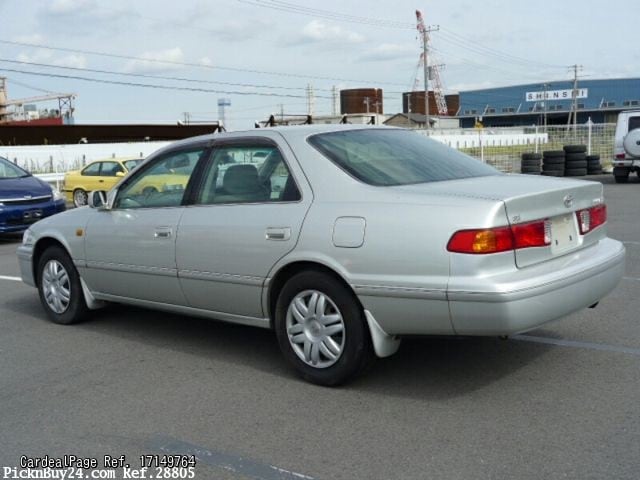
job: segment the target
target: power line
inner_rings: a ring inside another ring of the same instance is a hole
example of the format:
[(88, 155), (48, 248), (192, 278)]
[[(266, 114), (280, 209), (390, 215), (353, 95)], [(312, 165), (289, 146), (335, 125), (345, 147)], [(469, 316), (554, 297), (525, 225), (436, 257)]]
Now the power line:
[[(298, 98), (305, 99), (306, 95), (300, 95), (280, 93), (258, 92), (234, 91), (212, 89), (208, 89), (197, 87), (190, 87), (150, 84), (146, 83), (130, 82), (102, 79), (73, 75), (68, 75), (56, 74), (48, 72), (37, 72), (15, 69), (1, 68), (0, 71), (11, 72), (43, 77), (59, 78), (115, 85), (156, 89), (185, 91), (231, 95), (254, 96), (283, 97), (281, 98)], [(326, 99), (331, 97), (322, 97)]]
[(346, 14), (328, 10), (307, 7), (289, 2), (278, 0), (237, 0), (238, 2), (255, 6), (277, 10), (286, 12), (326, 19), (344, 22), (381, 27), (394, 28), (413, 30), (415, 27), (414, 23), (397, 21), (368, 17)]
[[(204, 63), (184, 62), (172, 60), (153, 59), (135, 56), (83, 49), (62, 47), (25, 42), (20, 42), (3, 39), (0, 39), (0, 44), (44, 49), (48, 50), (97, 56), (120, 59), (171, 65), (175, 65), (215, 70), (224, 70), (238, 72), (259, 74), (295, 78), (313, 79), (357, 83), (372, 83), (372, 80), (361, 80), (333, 77), (301, 74), (286, 72), (267, 71), (234, 67), (209, 65)], [(403, 85), (399, 83), (377, 81), (376, 84), (383, 85)]]
[[(18, 64), (58, 69), (78, 71), (103, 74), (155, 79), (188, 82), (202, 84), (214, 84), (255, 88), (265, 88), (303, 91), (304, 87), (295, 87), (268, 85), (260, 84), (240, 83), (206, 80), (196, 79), (185, 77), (180, 77), (157, 75), (135, 73), (127, 72), (119, 72), (111, 70), (105, 70), (67, 66), (7, 59), (5, 58), (0, 58), (0, 62), (7, 63)], [(322, 90), (331, 91), (328, 89), (317, 89)]]
[(518, 63), (524, 66), (538, 65), (550, 68), (565, 68), (565, 65), (552, 64), (541, 62), (510, 54), (490, 47), (484, 46), (475, 40), (458, 34), (450, 29), (442, 28), (441, 35), (443, 35), (445, 40), (455, 44), (456, 42), (460, 47), (486, 56), (490, 56), (506, 62)]

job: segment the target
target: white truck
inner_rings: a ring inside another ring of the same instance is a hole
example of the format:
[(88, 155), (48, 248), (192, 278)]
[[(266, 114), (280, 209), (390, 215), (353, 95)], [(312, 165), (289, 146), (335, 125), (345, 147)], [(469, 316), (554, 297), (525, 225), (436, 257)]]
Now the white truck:
[(616, 183), (627, 183), (630, 173), (635, 172), (640, 178), (640, 110), (634, 110), (619, 113), (616, 127), (614, 145), (613, 173)]

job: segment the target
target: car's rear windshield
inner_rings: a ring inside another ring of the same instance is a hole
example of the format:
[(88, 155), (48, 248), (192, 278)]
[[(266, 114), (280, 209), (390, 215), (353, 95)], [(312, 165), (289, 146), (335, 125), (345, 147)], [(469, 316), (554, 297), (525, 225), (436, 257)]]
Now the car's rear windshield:
[(0, 157), (0, 179), (7, 179), (25, 177), (29, 176), (30, 174), (24, 170), (17, 166), (13, 164), (8, 160), (3, 157)]
[(392, 186), (441, 181), (501, 174), (497, 170), (473, 158), (419, 133), (400, 129), (363, 129), (331, 132), (313, 135), (309, 139), (309, 143), (353, 177), (367, 184), (378, 186)]

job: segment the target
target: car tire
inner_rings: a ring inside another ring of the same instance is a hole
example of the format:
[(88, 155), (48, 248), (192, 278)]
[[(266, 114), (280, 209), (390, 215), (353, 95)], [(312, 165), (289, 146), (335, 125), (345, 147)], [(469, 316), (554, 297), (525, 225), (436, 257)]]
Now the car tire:
[(568, 153), (565, 157), (566, 161), (586, 161), (586, 154), (582, 153)]
[(565, 176), (586, 176), (587, 174), (587, 169), (585, 168), (567, 168), (565, 171)]
[(562, 157), (553, 157), (551, 158), (545, 158), (542, 163), (543, 165), (558, 166), (564, 166), (565, 162), (564, 158)]
[(532, 173), (539, 172), (541, 171), (540, 166), (536, 166), (538, 167), (522, 167), (521, 169), (521, 173)]
[(332, 386), (342, 384), (365, 369), (374, 358), (372, 345), (363, 309), (354, 294), (344, 285), (334, 277), (324, 272), (309, 270), (296, 274), (287, 281), (279, 294), (276, 306), (274, 325), (280, 349), (285, 357), (303, 379), (319, 385)]
[(539, 170), (541, 163), (542, 162), (538, 159), (531, 160), (523, 159), (521, 162), (521, 166), (523, 169), (526, 168), (538, 168)]
[(587, 146), (585, 145), (565, 145), (563, 148), (564, 152), (570, 154), (583, 153), (587, 151)]
[(88, 203), (88, 194), (85, 190), (81, 189), (75, 189), (73, 192), (73, 202), (74, 206), (78, 208), (79, 207), (86, 206)]
[(568, 169), (585, 169), (589, 166), (586, 160), (570, 160), (572, 161), (567, 160), (565, 163), (565, 168)]
[(546, 170), (541, 172), (541, 175), (548, 176), (562, 177), (566, 175), (565, 174), (564, 170)]
[(544, 151), (543, 154), (543, 158), (556, 158), (560, 157), (564, 158), (565, 154), (564, 150), (550, 150), (548, 151)]
[(624, 183), (628, 183), (629, 177), (629, 175), (614, 175), (615, 182), (620, 184)]
[(564, 171), (565, 167), (565, 166), (564, 162), (560, 163), (543, 163), (542, 168), (543, 171), (550, 171), (559, 170)]
[(538, 153), (522, 153), (522, 155), (521, 157), (523, 161), (528, 160), (541, 160), (542, 158), (542, 154)]
[(55, 323), (66, 325), (76, 323), (84, 319), (89, 311), (86, 304), (79, 275), (71, 259), (65, 250), (58, 246), (53, 246), (46, 249), (39, 259), (37, 267), (37, 283), (40, 299), (49, 319)]

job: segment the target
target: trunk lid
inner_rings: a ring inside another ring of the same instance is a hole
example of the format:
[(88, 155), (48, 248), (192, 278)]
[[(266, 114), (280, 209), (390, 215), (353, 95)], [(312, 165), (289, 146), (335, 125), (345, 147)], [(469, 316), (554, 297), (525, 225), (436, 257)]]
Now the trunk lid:
[(503, 201), (509, 224), (519, 224), (546, 219), (550, 220), (551, 246), (519, 249), (515, 251), (516, 266), (520, 268), (561, 256), (594, 243), (606, 235), (606, 229), (601, 227), (584, 235), (580, 234), (575, 212), (603, 203), (603, 188), (601, 183), (579, 180), (521, 175), (497, 175), (491, 176), (425, 184), (424, 192), (461, 197)]

